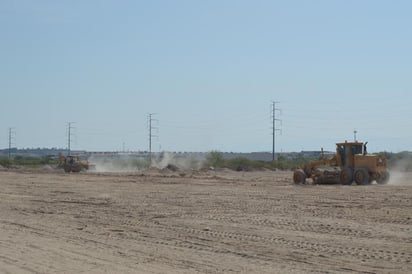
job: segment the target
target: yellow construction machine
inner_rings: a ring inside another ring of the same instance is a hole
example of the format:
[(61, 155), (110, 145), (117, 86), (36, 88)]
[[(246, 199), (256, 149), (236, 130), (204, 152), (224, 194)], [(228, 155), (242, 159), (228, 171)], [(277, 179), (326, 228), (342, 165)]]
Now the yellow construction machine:
[(354, 182), (359, 185), (364, 185), (371, 184), (374, 180), (379, 184), (386, 184), (389, 179), (389, 172), (387, 168), (386, 159), (383, 155), (367, 154), (367, 143), (357, 142), (346, 142), (336, 144), (336, 152), (334, 156), (330, 158), (326, 158), (322, 150), (322, 158), (318, 161), (310, 162), (294, 171), (293, 180), (295, 184), (305, 184), (308, 178), (312, 179), (313, 184), (335, 184), (350, 185)]
[(89, 165), (88, 161), (82, 160), (80, 160), (78, 156), (75, 156), (71, 155), (67, 156), (59, 155), (59, 162), (58, 167), (64, 169), (65, 172), (68, 173), (72, 172), (77, 173), (84, 170), (88, 170), (89, 169)]

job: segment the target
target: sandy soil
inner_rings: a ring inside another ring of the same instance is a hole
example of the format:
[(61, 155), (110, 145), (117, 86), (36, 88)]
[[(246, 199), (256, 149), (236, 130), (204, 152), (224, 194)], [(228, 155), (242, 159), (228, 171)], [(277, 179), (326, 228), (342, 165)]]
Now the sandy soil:
[(200, 172), (184, 174), (177, 172), (159, 172), (154, 170), (139, 174), (65, 174), (49, 172), (0, 172), (0, 273), (290, 273), (412, 273), (412, 183), (412, 174), (404, 178), (404, 185), (338, 186), (291, 186), (291, 172)]

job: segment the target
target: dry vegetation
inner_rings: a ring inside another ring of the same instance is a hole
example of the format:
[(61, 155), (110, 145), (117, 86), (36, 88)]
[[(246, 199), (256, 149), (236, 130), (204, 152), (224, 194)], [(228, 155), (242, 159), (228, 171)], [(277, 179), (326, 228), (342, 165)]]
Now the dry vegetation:
[(344, 186), (295, 186), (291, 184), (291, 173), (266, 171), (257, 172), (209, 171), (177, 172), (151, 169), (141, 173), (107, 174), (64, 174), (53, 171), (33, 172), (0, 171), (0, 273), (249, 273), (412, 273), (412, 174), (404, 174), (398, 185)]

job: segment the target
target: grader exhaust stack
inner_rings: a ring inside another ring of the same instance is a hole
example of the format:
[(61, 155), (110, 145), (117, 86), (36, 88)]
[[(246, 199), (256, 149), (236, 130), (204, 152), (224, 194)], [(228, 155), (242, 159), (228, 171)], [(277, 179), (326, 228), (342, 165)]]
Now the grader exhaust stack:
[(318, 161), (311, 162), (295, 170), (293, 177), (294, 184), (305, 184), (307, 179), (311, 178), (314, 185), (315, 184), (335, 184), (350, 185), (354, 182), (359, 185), (364, 185), (371, 184), (374, 180), (379, 184), (384, 184), (388, 182), (389, 178), (389, 173), (387, 169), (386, 160), (384, 156), (381, 155), (367, 154), (367, 143), (357, 142), (349, 142), (336, 143), (336, 154), (331, 158), (325, 158), (322, 148), (322, 158)]

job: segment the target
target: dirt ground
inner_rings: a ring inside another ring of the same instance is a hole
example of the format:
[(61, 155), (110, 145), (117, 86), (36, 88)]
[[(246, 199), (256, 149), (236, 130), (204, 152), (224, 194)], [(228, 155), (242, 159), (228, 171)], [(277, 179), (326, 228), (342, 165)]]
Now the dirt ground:
[(337, 186), (292, 186), (290, 172), (251, 172), (213, 171), (188, 173), (152, 171), (132, 174), (65, 174), (54, 172), (0, 172), (0, 273), (370, 273), (412, 273), (412, 174), (404, 177), (403, 185)]

